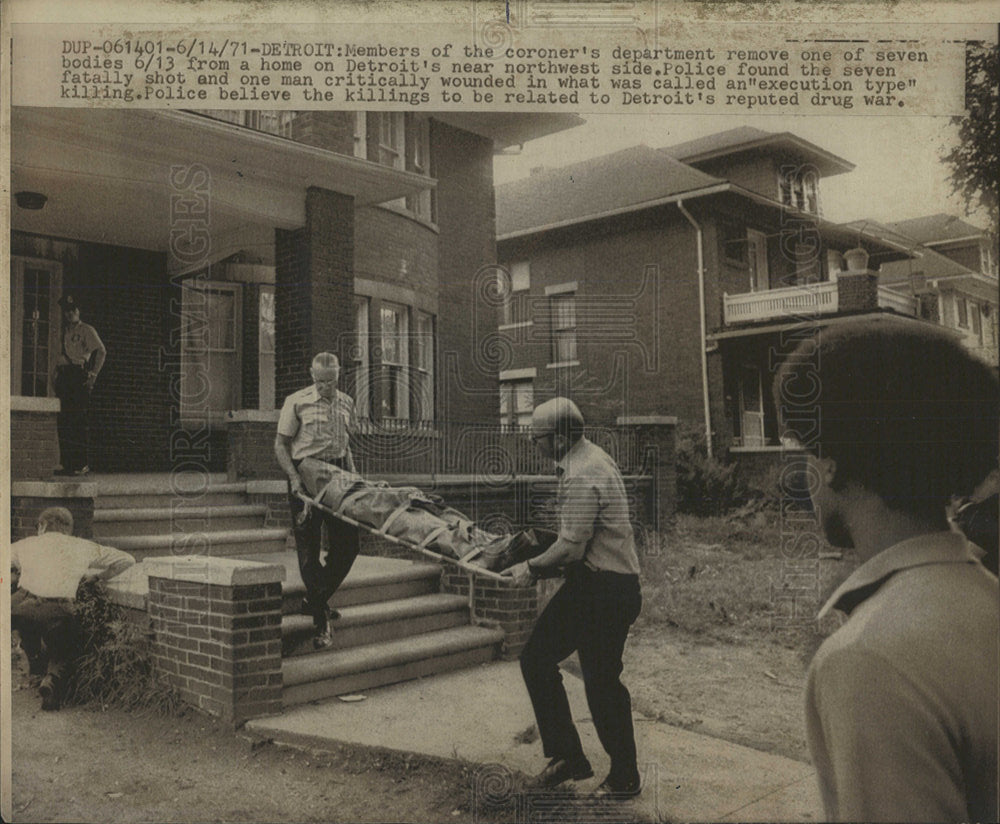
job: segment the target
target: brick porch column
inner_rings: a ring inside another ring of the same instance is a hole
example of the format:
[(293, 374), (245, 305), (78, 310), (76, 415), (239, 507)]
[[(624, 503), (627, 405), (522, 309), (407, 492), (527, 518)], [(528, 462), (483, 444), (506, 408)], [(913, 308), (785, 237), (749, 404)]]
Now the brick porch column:
[(144, 568), (149, 577), (148, 610), (154, 637), (151, 654), (154, 673), (176, 689), (185, 701), (202, 710), (238, 725), (252, 718), (280, 712), (282, 704), (281, 641), (281, 614), (283, 566), (226, 558), (187, 556), (144, 559)]
[(297, 230), (275, 230), (276, 398), (279, 404), (288, 394), (305, 386), (310, 382), (308, 369), (312, 356), (319, 351), (333, 351), (346, 365), (353, 340), (354, 242), (354, 197), (315, 187), (307, 189), (305, 204), (305, 226)]
[(871, 271), (854, 272), (850, 271), (841, 271), (837, 276), (838, 312), (869, 311), (878, 309), (878, 273)]
[(673, 523), (676, 510), (676, 471), (675, 448), (677, 418), (673, 416), (623, 416), (617, 418), (616, 424), (628, 433), (634, 433), (645, 471), (651, 474), (653, 483), (654, 511), (653, 529), (663, 530)]

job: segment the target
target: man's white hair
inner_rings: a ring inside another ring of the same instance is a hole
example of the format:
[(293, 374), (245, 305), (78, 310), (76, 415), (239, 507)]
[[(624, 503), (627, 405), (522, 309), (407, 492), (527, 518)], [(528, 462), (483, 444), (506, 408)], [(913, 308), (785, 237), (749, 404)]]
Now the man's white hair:
[(312, 361), (312, 369), (318, 369), (339, 368), (340, 364), (337, 355), (326, 351), (316, 354)]

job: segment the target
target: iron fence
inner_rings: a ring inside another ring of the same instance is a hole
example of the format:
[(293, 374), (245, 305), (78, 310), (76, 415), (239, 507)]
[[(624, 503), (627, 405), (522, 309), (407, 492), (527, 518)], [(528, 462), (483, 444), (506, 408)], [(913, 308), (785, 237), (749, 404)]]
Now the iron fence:
[[(542, 456), (531, 439), (529, 426), (484, 424), (479, 422), (379, 420), (360, 420), (358, 431), (353, 440), (353, 452), (359, 471), (366, 475), (409, 474), (474, 476), (487, 482), (500, 482), (521, 476), (553, 474), (553, 461)], [(642, 472), (642, 458), (635, 432), (624, 427), (604, 426), (588, 426), (584, 432), (588, 438), (609, 453), (625, 475)]]

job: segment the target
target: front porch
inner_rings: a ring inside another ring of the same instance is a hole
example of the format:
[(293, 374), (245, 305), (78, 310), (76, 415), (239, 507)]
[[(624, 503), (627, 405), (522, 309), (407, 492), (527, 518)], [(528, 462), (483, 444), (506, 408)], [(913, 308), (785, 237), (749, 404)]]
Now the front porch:
[[(725, 294), (723, 298), (723, 319), (726, 326), (764, 321), (834, 315), (850, 311), (885, 310), (912, 317), (918, 316), (918, 299), (877, 283), (877, 272), (840, 273), (835, 281), (811, 283), (734, 295)], [(845, 294), (844, 281), (855, 287), (860, 287), (862, 294)]]

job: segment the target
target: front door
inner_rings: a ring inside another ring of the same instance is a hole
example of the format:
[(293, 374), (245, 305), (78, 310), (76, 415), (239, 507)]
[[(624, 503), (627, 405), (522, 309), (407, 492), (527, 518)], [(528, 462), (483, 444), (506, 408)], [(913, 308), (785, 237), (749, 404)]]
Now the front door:
[(52, 370), (60, 351), (61, 316), (57, 301), (61, 291), (62, 265), (55, 261), (13, 256), (11, 260), (11, 378), (10, 395), (17, 396), (43, 397), (52, 395)]
[(182, 285), (182, 329), (181, 350), (182, 380), (180, 388), (180, 413), (182, 421), (221, 423), (228, 411), (240, 408), (241, 285), (237, 284), (191, 279)]
[(743, 447), (759, 447), (765, 445), (764, 430), (763, 395), (762, 391), (760, 370), (757, 366), (749, 365), (742, 365), (740, 372), (741, 435)]
[(749, 285), (751, 293), (769, 289), (769, 272), (767, 250), (767, 238), (765, 234), (757, 230), (747, 229), (747, 236), (749, 277)]

